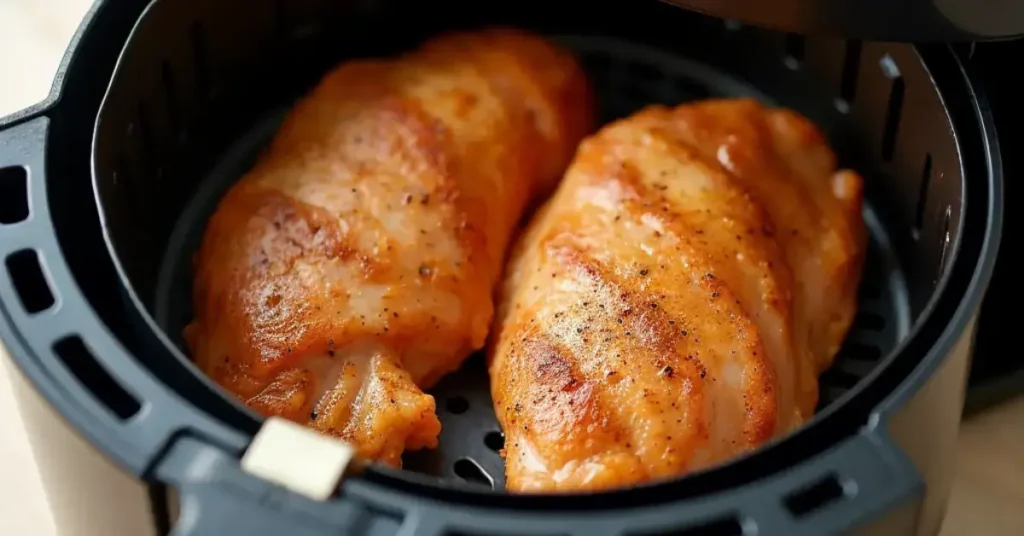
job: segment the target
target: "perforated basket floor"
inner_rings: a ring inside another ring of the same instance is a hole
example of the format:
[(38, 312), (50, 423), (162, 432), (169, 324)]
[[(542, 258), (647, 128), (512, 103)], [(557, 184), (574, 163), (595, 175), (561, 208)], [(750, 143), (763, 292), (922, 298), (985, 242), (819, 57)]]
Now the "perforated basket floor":
[[(579, 53), (598, 91), (603, 121), (609, 121), (626, 116), (652, 103), (674, 104), (712, 96), (753, 97), (772, 104), (773, 100), (751, 85), (709, 67), (653, 48), (605, 37), (563, 37), (557, 39)], [(442, 425), (439, 449), (406, 454), (403, 468), (486, 488), (504, 489), (504, 464), (499, 452), (503, 445), (503, 437), (494, 415), (483, 356), (472, 357), (461, 369), (444, 379), (433, 391)], [(871, 238), (861, 291), (860, 307), (853, 330), (833, 366), (821, 377), (819, 410), (834, 403), (868, 374), (909, 330), (910, 317), (906, 286), (885, 232), (869, 201), (864, 214)], [(199, 242), (207, 217), (212, 213), (221, 194), (250, 166), (261, 148), (268, 142), (287, 110), (268, 115), (227, 151), (181, 215), (170, 238), (158, 279), (153, 316), (166, 333), (178, 334), (192, 316), (188, 293), (179, 290), (191, 288), (191, 257)]]

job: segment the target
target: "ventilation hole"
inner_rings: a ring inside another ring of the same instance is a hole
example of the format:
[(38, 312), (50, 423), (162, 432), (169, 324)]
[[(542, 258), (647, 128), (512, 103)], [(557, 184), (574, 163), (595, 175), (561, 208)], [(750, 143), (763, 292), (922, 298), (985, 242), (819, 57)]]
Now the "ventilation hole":
[(0, 169), (0, 224), (13, 224), (26, 220), (29, 215), (28, 176), (27, 170), (22, 167), (5, 167)]
[(798, 518), (803, 517), (843, 498), (846, 494), (844, 487), (833, 474), (812, 485), (788, 495), (784, 501), (787, 508), (794, 517)]
[(938, 278), (941, 278), (945, 271), (948, 260), (948, 252), (951, 240), (949, 229), (951, 222), (951, 207), (947, 206), (943, 215), (942, 245), (939, 262)]
[(745, 533), (743, 526), (736, 517), (728, 517), (690, 526), (651, 531), (631, 532), (629, 534), (635, 536), (741, 536)]
[(460, 396), (454, 396), (446, 399), (446, 408), (449, 413), (456, 414), (463, 414), (468, 410), (469, 404), (465, 398)]
[(203, 26), (198, 22), (194, 22), (190, 29), (190, 34), (193, 56), (193, 61), (195, 72), (195, 88), (198, 99), (201, 102), (206, 100), (211, 94), (212, 80), (212, 75), (209, 60), (209, 53), (207, 39)]
[(123, 420), (129, 419), (140, 411), (141, 407), (139, 401), (118, 384), (96, 360), (93, 354), (78, 336), (69, 336), (57, 342), (53, 347), (56, 354), (67, 368), (92, 395), (99, 402), (108, 408), (118, 417)]
[(877, 332), (883, 331), (886, 325), (886, 320), (883, 316), (867, 311), (859, 311), (856, 316), (854, 323), (855, 329)]
[(902, 109), (905, 89), (905, 84), (893, 60), (887, 54), (881, 61), (882, 69), (892, 81), (887, 109), (882, 141), (882, 157), (885, 162), (890, 162), (894, 156), (896, 142)]
[(168, 60), (163, 60), (161, 66), (161, 82), (163, 89), (165, 113), (171, 132), (178, 134), (180, 140), (184, 141), (186, 135), (181, 129), (178, 102), (178, 98), (174, 72), (170, 63)]
[(914, 225), (912, 229), (912, 236), (915, 241), (919, 239), (923, 223), (932, 173), (932, 157), (930, 153), (926, 153), (921, 175), (915, 215)]
[(844, 344), (839, 353), (843, 358), (861, 361), (876, 361), (881, 358), (882, 354), (881, 349), (877, 346), (850, 341)]
[(462, 479), (470, 483), (478, 484), (493, 488), (494, 484), (493, 480), (474, 460), (467, 458), (463, 458), (456, 461), (453, 468), (456, 475)]
[(495, 452), (500, 452), (504, 447), (504, 437), (502, 433), (498, 431), (491, 431), (486, 434), (484, 438), (484, 442), (487, 447)]
[(785, 51), (784, 64), (789, 68), (794, 70), (799, 69), (804, 59), (805, 49), (805, 40), (804, 36), (796, 34), (787, 34), (785, 41)]
[(840, 89), (840, 98), (848, 111), (854, 101), (856, 94), (858, 78), (860, 67), (862, 44), (859, 40), (851, 40), (846, 43), (846, 49), (844, 58)]
[(55, 298), (42, 268), (41, 259), (35, 250), (25, 249), (11, 254), (6, 260), (7, 268), (17, 294), (23, 306), (28, 313), (35, 314), (50, 308), (55, 304)]

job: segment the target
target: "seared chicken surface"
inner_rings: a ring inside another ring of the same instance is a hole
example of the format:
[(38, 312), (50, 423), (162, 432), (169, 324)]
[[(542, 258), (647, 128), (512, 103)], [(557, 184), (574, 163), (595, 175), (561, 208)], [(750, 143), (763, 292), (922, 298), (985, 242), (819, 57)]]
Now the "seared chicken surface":
[(363, 457), (398, 466), (403, 450), (435, 446), (440, 427), (433, 398), (422, 392), (483, 345), (493, 318), (493, 290), (498, 283), (511, 233), (529, 203), (553, 189), (583, 136), (592, 128), (590, 88), (574, 58), (534, 36), (502, 28), (437, 37), (413, 52), (397, 58), (351, 61), (333, 70), (292, 110), (259, 162), (225, 195), (208, 224), (195, 266), (194, 318), (185, 335), (195, 360), (208, 375), (261, 414), (283, 416), (352, 443)]
[(797, 426), (812, 414), (817, 400), (817, 375), (829, 365), (852, 321), (866, 239), (862, 215), (862, 179), (852, 171), (836, 170), (835, 158), (819, 130), (799, 115), (746, 100), (713, 100), (671, 108), (655, 106), (610, 125), (583, 142), (555, 196), (537, 213), (514, 252), (496, 319), (498, 335), (492, 349), (490, 372), (497, 413), (506, 434), (507, 487), (514, 492), (582, 491), (621, 487), (680, 475), (729, 459)]

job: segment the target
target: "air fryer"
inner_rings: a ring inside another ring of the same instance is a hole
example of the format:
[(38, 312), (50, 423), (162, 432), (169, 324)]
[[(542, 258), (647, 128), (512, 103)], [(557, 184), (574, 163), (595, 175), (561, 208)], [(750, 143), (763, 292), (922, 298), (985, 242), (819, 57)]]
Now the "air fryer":
[[(216, 2), (105, 0), (97, 1), (73, 41), (50, 99), (0, 122), (0, 252), (6, 272), (0, 283), (0, 333), (13, 358), (19, 400), (57, 525), (63, 534), (329, 534), (418, 535), (517, 534), (824, 534), (828, 533), (935, 534), (941, 523), (953, 475), (951, 469), (978, 311), (993, 269), (1002, 218), (1002, 161), (987, 100), (958, 55), (948, 45), (912, 45), (782, 33), (702, 15), (652, 0), (602, 3), (522, 1), (500, 5), (460, 1), (220, 0)], [(439, 449), (407, 454), (402, 471), (374, 466), (343, 476), (333, 496), (319, 501), (244, 471), (239, 461), (264, 421), (207, 380), (188, 359), (180, 333), (189, 318), (190, 258), (218, 196), (251, 164), (291, 103), (344, 58), (396, 54), (441, 31), (497, 24), (537, 30), (578, 53), (597, 89), (603, 120), (622, 117), (652, 102), (671, 104), (714, 96), (746, 96), (800, 111), (826, 130), (842, 164), (865, 175), (870, 243), (856, 323), (834, 365), (822, 376), (819, 412), (803, 428), (737, 460), (675, 480), (597, 494), (509, 495), (503, 491), (502, 436), (494, 416), (481, 357), (472, 358), (433, 390), (443, 427)]]

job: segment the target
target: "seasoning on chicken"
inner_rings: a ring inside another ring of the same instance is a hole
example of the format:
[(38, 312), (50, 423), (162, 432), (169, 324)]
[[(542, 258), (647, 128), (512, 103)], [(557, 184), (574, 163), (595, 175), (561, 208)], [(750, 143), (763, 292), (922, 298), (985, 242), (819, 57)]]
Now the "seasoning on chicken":
[(194, 320), (185, 333), (193, 355), (202, 370), (260, 414), (286, 417), (352, 443), (362, 456), (398, 467), (403, 450), (436, 446), (440, 426), (432, 397), (422, 392), (483, 346), (493, 315), (492, 291), (499, 281), (508, 242), (527, 205), (554, 188), (581, 138), (592, 129), (592, 98), (584, 74), (572, 56), (535, 36), (503, 28), (444, 35), (399, 58), (350, 61), (334, 69), (294, 108), (257, 164), (228, 192), (210, 220), (195, 265)]
[(497, 316), (498, 336), (491, 354), (490, 372), (497, 413), (506, 435), (507, 487), (514, 492), (557, 492), (607, 489), (674, 477), (730, 459), (800, 425), (813, 413), (817, 399), (817, 376), (831, 363), (852, 321), (866, 241), (862, 212), (862, 179), (852, 171), (836, 170), (835, 158), (822, 134), (807, 120), (787, 110), (771, 109), (749, 100), (713, 100), (669, 108), (656, 105), (608, 126), (584, 141), (559, 190), (534, 219), (514, 252)]

